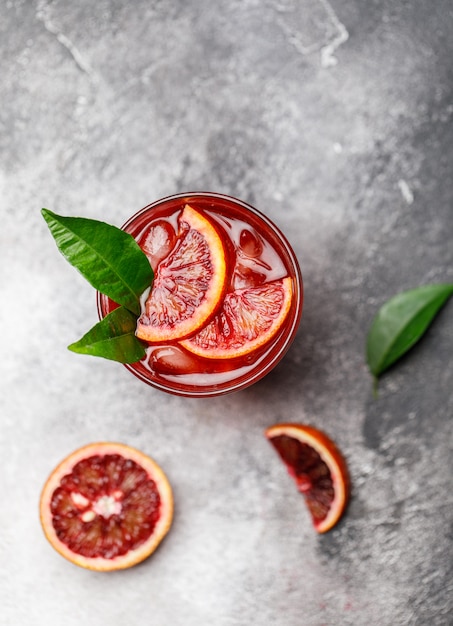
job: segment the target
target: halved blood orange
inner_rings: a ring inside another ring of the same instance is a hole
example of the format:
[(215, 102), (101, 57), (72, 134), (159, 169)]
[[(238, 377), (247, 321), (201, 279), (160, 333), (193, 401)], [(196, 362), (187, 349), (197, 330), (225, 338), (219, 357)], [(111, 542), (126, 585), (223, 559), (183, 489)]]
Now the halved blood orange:
[(168, 256), (160, 261), (157, 267), (151, 291), (145, 305), (145, 311), (138, 320), (136, 333), (139, 338), (149, 342), (160, 342), (184, 338), (200, 329), (212, 316), (218, 307), (225, 291), (226, 279), (226, 269), (225, 252), (221, 238), (211, 221), (187, 204), (179, 218), (180, 232), (175, 246)]
[(51, 474), (42, 491), (40, 502), (40, 518), (45, 535), (54, 548), (63, 556), (73, 563), (85, 568), (100, 571), (109, 571), (127, 568), (140, 562), (149, 556), (157, 547), (170, 528), (173, 516), (173, 499), (171, 487), (165, 475), (156, 462), (138, 450), (119, 443), (94, 443), (77, 450), (63, 460)]
[(287, 315), (291, 305), (292, 291), (292, 284), (290, 276), (260, 285), (236, 290), (226, 294), (222, 307), (209, 324), (203, 328), (195, 335), (181, 342), (182, 347), (199, 356), (214, 359), (228, 359), (243, 356), (267, 344), (276, 334), (281, 327)]
[(315, 528), (320, 534), (329, 530), (338, 522), (346, 507), (350, 493), (350, 483), (348, 469), (344, 458), (334, 442), (323, 432), (311, 426), (291, 423), (282, 423), (269, 427), (264, 433), (280, 456), (304, 497), (312, 518)]

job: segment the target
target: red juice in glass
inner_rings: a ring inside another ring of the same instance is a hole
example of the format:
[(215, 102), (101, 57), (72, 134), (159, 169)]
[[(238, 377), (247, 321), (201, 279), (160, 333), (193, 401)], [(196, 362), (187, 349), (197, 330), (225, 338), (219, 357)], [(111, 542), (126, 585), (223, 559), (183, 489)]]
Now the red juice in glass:
[[(302, 278), (296, 257), (285, 237), (268, 218), (246, 203), (224, 195), (206, 192), (175, 195), (150, 204), (128, 220), (122, 228), (133, 236), (147, 255), (155, 274), (153, 286), (142, 295), (142, 314), (138, 320), (137, 335), (146, 344), (146, 357), (137, 363), (124, 365), (139, 379), (159, 389), (178, 395), (193, 397), (215, 396), (245, 388), (265, 376), (281, 359), (294, 339), (301, 317), (303, 298)], [(107, 297), (98, 293), (98, 309), (101, 319), (117, 306)]]

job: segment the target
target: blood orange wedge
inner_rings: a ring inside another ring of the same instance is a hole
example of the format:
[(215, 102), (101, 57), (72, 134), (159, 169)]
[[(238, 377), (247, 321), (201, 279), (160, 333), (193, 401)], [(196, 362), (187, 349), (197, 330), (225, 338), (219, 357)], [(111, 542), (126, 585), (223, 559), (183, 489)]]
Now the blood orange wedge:
[(256, 286), (236, 290), (226, 294), (222, 307), (210, 323), (194, 336), (181, 342), (182, 347), (199, 356), (215, 359), (228, 359), (243, 356), (267, 344), (276, 334), (281, 327), (290, 309), (292, 293), (292, 284), (290, 276), (282, 279)]
[(226, 281), (226, 271), (225, 252), (221, 238), (212, 222), (187, 204), (179, 219), (180, 233), (175, 246), (168, 256), (158, 263), (152, 288), (145, 305), (145, 311), (138, 320), (136, 333), (139, 338), (151, 342), (160, 342), (184, 338), (200, 329), (212, 316), (218, 307), (224, 293)]
[(320, 534), (329, 530), (338, 522), (344, 511), (348, 501), (350, 492), (350, 485), (349, 476), (345, 460), (333, 441), (324, 433), (310, 426), (298, 424), (287, 423), (273, 425), (266, 430), (265, 434), (280, 456), (304, 497), (312, 518), (315, 528)]
[(94, 443), (77, 450), (61, 462), (51, 474), (42, 491), (40, 502), (40, 518), (45, 535), (54, 548), (63, 556), (76, 565), (98, 571), (109, 571), (127, 568), (140, 562), (149, 556), (157, 547), (170, 528), (173, 515), (173, 499), (171, 487), (161, 468), (150, 458), (134, 448), (119, 443)]

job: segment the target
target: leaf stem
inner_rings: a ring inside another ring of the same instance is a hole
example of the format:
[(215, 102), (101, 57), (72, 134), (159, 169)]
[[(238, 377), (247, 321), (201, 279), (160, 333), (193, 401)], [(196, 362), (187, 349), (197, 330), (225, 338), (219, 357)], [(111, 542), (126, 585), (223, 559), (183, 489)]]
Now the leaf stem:
[(373, 388), (372, 386), (373, 393), (373, 397), (376, 401), (378, 398), (378, 390), (379, 380), (377, 376), (373, 376)]

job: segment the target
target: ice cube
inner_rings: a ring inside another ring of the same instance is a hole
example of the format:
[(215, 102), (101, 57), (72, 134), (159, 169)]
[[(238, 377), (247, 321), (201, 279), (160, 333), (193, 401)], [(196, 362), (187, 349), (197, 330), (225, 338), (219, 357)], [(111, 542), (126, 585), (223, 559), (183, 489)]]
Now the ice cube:
[(151, 226), (140, 243), (143, 250), (150, 260), (151, 266), (155, 269), (160, 261), (168, 256), (175, 244), (176, 240), (176, 234), (171, 224), (161, 220)]
[(241, 251), (247, 256), (253, 258), (259, 257), (263, 251), (263, 246), (261, 241), (258, 235), (253, 230), (243, 229), (240, 234), (239, 245)]
[(152, 369), (157, 373), (165, 375), (185, 374), (191, 374), (197, 371), (199, 368), (196, 360), (189, 354), (177, 346), (163, 346), (153, 349), (149, 357), (149, 363)]
[(236, 265), (233, 276), (233, 289), (240, 289), (259, 286), (265, 282), (266, 278), (265, 274), (245, 264), (238, 262)]

